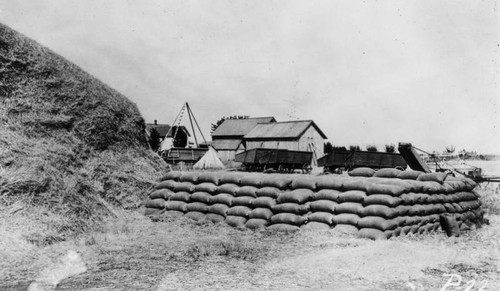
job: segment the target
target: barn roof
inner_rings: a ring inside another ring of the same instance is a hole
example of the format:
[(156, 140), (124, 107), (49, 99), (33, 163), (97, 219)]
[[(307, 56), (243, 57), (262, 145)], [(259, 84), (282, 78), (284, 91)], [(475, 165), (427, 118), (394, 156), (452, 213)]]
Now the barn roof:
[(211, 145), (217, 150), (237, 150), (241, 143), (242, 143), (242, 139), (222, 139), (218, 140), (213, 140)]
[[(158, 131), (160, 138), (164, 138), (170, 130), (171, 126), (167, 124), (162, 124), (146, 123), (146, 130), (148, 134), (152, 128), (154, 128)], [(186, 126), (180, 126), (180, 128), (188, 135), (186, 136), (190, 136), (190, 135), (189, 131), (184, 127)], [(168, 137), (172, 137), (174, 133), (173, 129), (168, 135)]]
[(227, 119), (219, 126), (217, 128), (212, 134), (213, 137), (234, 136), (240, 136), (242, 137), (251, 131), (257, 124), (261, 123), (265, 123), (276, 122), (275, 117), (261, 117), (257, 118), (237, 119)]
[(300, 138), (305, 131), (312, 125), (316, 130), (320, 134), (322, 138), (326, 139), (327, 138), (323, 132), (319, 128), (312, 120), (305, 120), (303, 121), (290, 121), (286, 122), (264, 123), (260, 123), (255, 126), (248, 134), (244, 136), (244, 139), (293, 139)]
[(157, 131), (160, 137), (160, 138), (164, 138), (170, 128), (170, 125), (166, 124), (162, 124), (146, 123), (146, 131), (149, 133), (151, 129), (155, 128)]

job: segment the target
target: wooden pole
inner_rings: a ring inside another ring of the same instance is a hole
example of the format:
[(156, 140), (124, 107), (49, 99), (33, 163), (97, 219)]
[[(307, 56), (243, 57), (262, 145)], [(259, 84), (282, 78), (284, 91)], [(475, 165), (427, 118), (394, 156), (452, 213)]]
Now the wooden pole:
[[(198, 144), (196, 135), (192, 119), (191, 114), (192, 116), (192, 113), (189, 106), (187, 102), (186, 101), (186, 105), (187, 109), (190, 122), (190, 123), (195, 140), (196, 148), (200, 147), (198, 145)], [(194, 119), (194, 116), (193, 117)]]
[(188, 104), (186, 103), (188, 110), (192, 116), (193, 120), (194, 120), (197, 127), (202, 137), (204, 142), (205, 142), (205, 144), (207, 143), (205, 138), (202, 132), (194, 115), (192, 112), (192, 111)]

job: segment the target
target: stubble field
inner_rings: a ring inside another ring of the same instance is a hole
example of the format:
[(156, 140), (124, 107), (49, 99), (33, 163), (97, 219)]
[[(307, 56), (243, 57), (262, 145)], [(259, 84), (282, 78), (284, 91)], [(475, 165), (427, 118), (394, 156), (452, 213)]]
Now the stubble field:
[[(0, 245), (2, 249), (0, 261), (0, 290), (25, 290), (29, 286), (35, 290), (119, 290), (439, 290), (448, 284), (447, 290), (465, 290), (468, 286), (475, 290), (500, 290), (500, 245), (498, 241), (500, 230), (500, 192), (497, 184), (483, 184), (476, 189), (481, 196), (490, 224), (462, 234), (459, 238), (448, 238), (443, 233), (393, 238), (387, 241), (374, 241), (359, 239), (339, 229), (302, 231), (294, 234), (283, 234), (237, 230), (221, 224), (197, 223), (184, 219), (153, 221), (143, 216), (140, 211), (116, 211), (116, 217), (109, 218), (101, 228), (69, 240), (43, 244), (36, 240), (37, 235), (42, 237), (44, 222), (52, 218), (39, 209), (2, 209), (0, 220)], [(39, 225), (33, 222), (38, 216)]]

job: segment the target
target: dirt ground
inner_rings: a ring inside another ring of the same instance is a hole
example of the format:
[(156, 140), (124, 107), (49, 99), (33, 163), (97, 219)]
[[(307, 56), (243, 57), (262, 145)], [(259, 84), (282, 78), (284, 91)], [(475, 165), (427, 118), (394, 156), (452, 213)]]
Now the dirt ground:
[[(475, 287), (471, 290), (479, 290), (481, 280), (487, 280), (487, 290), (500, 290), (500, 260), (498, 249), (467, 251), (460, 240), (436, 244), (418, 240), (409, 239), (373, 242), (351, 238), (344, 238), (323, 247), (310, 249), (299, 254), (271, 259), (260, 266), (247, 266), (245, 271), (236, 272), (224, 266), (222, 262), (214, 268), (189, 271), (178, 271), (170, 274), (160, 282), (158, 290), (174, 290), (179, 289), (190, 290), (217, 289), (274, 290), (439, 290), (444, 286), (450, 277), (443, 274), (455, 274), (462, 277), (461, 291), (465, 289), (467, 281), (476, 280)], [(440, 239), (432, 236), (430, 240), (436, 242)], [(452, 281), (456, 287), (457, 278)]]
[(500, 290), (500, 224), (498, 188), (482, 189), (487, 194), (485, 198), (490, 225), (464, 233), (459, 238), (448, 238), (443, 233), (392, 238), (387, 241), (373, 241), (356, 238), (347, 231), (333, 230), (304, 230), (294, 234), (282, 234), (237, 230), (222, 224), (196, 223), (184, 218), (153, 222), (138, 211), (117, 211), (118, 217), (108, 219), (102, 229), (64, 241), (58, 241), (55, 235), (44, 229), (44, 222), (53, 218), (36, 209), (23, 208), (19, 211), (0, 207), (0, 290), (374, 290), (440, 290), (447, 285), (446, 290)]
[[(467, 281), (476, 280), (475, 288), (470, 290), (479, 290), (480, 281), (487, 281), (487, 290), (500, 290), (500, 250), (496, 237), (500, 231), (500, 220), (498, 216), (491, 217), (491, 224), (479, 230), (472, 231), (459, 238), (448, 238), (440, 234), (398, 238), (387, 241), (369, 241), (333, 231), (308, 231), (297, 234), (283, 235), (238, 231), (225, 226), (197, 225), (187, 221), (154, 223), (132, 213), (128, 218), (116, 219), (109, 224), (107, 229), (73, 241), (61, 242), (44, 247), (35, 247), (18, 238), (11, 237), (8, 251), (0, 264), (0, 290), (25, 290), (28, 286), (35, 290), (254, 290), (438, 290), (444, 286), (450, 277), (444, 274), (455, 274), (462, 277), (461, 289), (448, 288), (447, 290), (465, 290)], [(68, 252), (76, 252), (81, 257), (72, 259)]]

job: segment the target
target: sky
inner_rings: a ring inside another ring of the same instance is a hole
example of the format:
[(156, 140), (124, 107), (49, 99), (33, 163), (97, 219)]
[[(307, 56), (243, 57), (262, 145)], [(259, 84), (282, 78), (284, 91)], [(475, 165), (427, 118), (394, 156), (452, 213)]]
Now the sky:
[(223, 116), (248, 115), (252, 117), (273, 116), (279, 121), (296, 120), (314, 120), (333, 145), (343, 146), (376, 144), (380, 149), (386, 144), (408, 142), (426, 151), (442, 151), (447, 146), (479, 152), (500, 154), (500, 15), (496, 1), (443, 1), (421, 0), (399, 1), (301, 1), (279, 0), (254, 1), (238, 0), (183, 1), (151, 0), (0, 0), (0, 21), (53, 50), (103, 81), (135, 102), (147, 122), (172, 123), (184, 103), (188, 102), (205, 136), (209, 141), (210, 126)]

